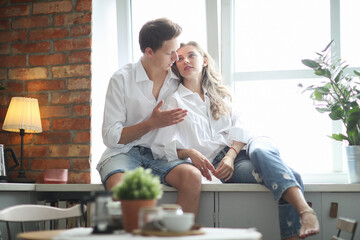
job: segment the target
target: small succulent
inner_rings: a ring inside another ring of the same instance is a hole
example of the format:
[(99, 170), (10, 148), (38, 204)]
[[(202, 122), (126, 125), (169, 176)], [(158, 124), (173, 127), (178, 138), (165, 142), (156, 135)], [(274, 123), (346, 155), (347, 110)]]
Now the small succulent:
[(159, 177), (152, 174), (151, 169), (145, 169), (139, 166), (136, 170), (126, 171), (123, 177), (121, 182), (112, 189), (113, 193), (113, 198), (119, 200), (129, 200), (140, 199), (142, 200), (157, 199), (161, 198), (163, 193), (162, 186)]

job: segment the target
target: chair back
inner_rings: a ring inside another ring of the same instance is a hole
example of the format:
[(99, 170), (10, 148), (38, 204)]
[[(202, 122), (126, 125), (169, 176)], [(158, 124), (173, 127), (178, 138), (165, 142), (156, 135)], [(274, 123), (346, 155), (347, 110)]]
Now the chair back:
[[(21, 222), (21, 231), (25, 233), (25, 229), (24, 222), (37, 222), (36, 229), (39, 230), (40, 228), (40, 223), (45, 221), (54, 220), (73, 218), (75, 217), (79, 218), (82, 216), (81, 209), (81, 205), (76, 205), (70, 208), (60, 208), (42, 205), (30, 204), (22, 204), (13, 206), (0, 210), (0, 221), (6, 222), (7, 229), (8, 235), (8, 239), (12, 239), (11, 234), (9, 223), (12, 222)], [(55, 224), (51, 223), (51, 229), (55, 228)], [(78, 221), (76, 225), (80, 226), (80, 221)]]
[(356, 220), (347, 218), (339, 217), (337, 222), (336, 227), (338, 230), (337, 236), (334, 236), (333, 235), (332, 240), (346, 240), (342, 238), (340, 238), (340, 234), (342, 230), (351, 234), (351, 236), (350, 240), (353, 240), (355, 235), (355, 233), (357, 226), (357, 222)]

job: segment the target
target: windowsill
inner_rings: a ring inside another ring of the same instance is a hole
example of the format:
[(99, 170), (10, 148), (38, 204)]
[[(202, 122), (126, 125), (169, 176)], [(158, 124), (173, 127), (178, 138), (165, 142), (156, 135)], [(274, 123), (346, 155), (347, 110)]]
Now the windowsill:
[[(0, 183), (0, 192), (80, 192), (103, 191), (104, 189), (102, 184), (30, 184), (8, 183)], [(259, 184), (237, 184), (207, 183), (202, 184), (202, 191), (205, 192), (266, 192), (270, 191), (264, 186)], [(305, 192), (360, 192), (360, 183), (352, 184), (346, 183), (342, 184), (332, 183), (305, 183)], [(163, 186), (163, 190), (166, 192), (174, 192), (178, 190), (167, 186)]]

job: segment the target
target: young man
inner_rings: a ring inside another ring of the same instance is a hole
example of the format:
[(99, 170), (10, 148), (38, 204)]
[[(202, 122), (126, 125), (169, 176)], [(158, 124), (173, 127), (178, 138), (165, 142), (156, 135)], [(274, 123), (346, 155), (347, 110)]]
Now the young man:
[(198, 213), (202, 177), (200, 171), (187, 161), (179, 160), (169, 162), (165, 160), (154, 159), (150, 148), (157, 129), (182, 122), (187, 114), (186, 110), (179, 108), (166, 111), (160, 110), (165, 98), (175, 91), (178, 86), (178, 79), (171, 70), (172, 64), (178, 59), (177, 50), (180, 45), (177, 38), (182, 32), (181, 27), (168, 19), (160, 18), (146, 23), (140, 31), (139, 36), (140, 47), (143, 54), (139, 62), (129, 64), (116, 71), (110, 80), (106, 96), (102, 133), (104, 143), (107, 147), (97, 167), (107, 191), (120, 182), (124, 172), (138, 167), (151, 168), (152, 172), (160, 177), (162, 183), (175, 187), (178, 191), (177, 203), (181, 205), (184, 211)]

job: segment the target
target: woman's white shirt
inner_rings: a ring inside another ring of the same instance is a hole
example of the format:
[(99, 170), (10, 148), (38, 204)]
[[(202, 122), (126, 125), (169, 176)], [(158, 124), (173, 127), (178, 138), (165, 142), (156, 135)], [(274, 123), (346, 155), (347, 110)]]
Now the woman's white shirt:
[(240, 116), (228, 99), (225, 99), (231, 109), (231, 113), (227, 115), (221, 115), (219, 119), (215, 120), (212, 115), (210, 108), (210, 101), (206, 93), (204, 95), (205, 101), (196, 93), (194, 93), (180, 83), (178, 90), (167, 98), (162, 110), (172, 109), (180, 107), (189, 111), (184, 121), (174, 125), (159, 129), (152, 145), (151, 149), (155, 158), (167, 159), (169, 161), (178, 159), (177, 149), (187, 149), (192, 148), (197, 150), (203, 154), (209, 161), (213, 161), (217, 154), (226, 146), (231, 146), (234, 140), (239, 142), (248, 143), (253, 136), (250, 132), (246, 130)]
[(170, 69), (167, 75), (163, 85), (160, 91), (157, 101), (152, 93), (153, 83), (149, 78), (140, 60), (136, 63), (131, 63), (126, 65), (113, 74), (110, 80), (107, 91), (104, 111), (102, 131), (103, 141), (107, 148), (100, 159), (99, 163), (117, 154), (127, 152), (134, 146), (138, 145), (150, 148), (156, 130), (149, 132), (133, 142), (126, 144), (118, 144), (123, 128), (137, 124), (149, 118), (154, 108), (162, 99), (166, 99), (169, 95), (175, 92), (179, 84), (176, 76)]

